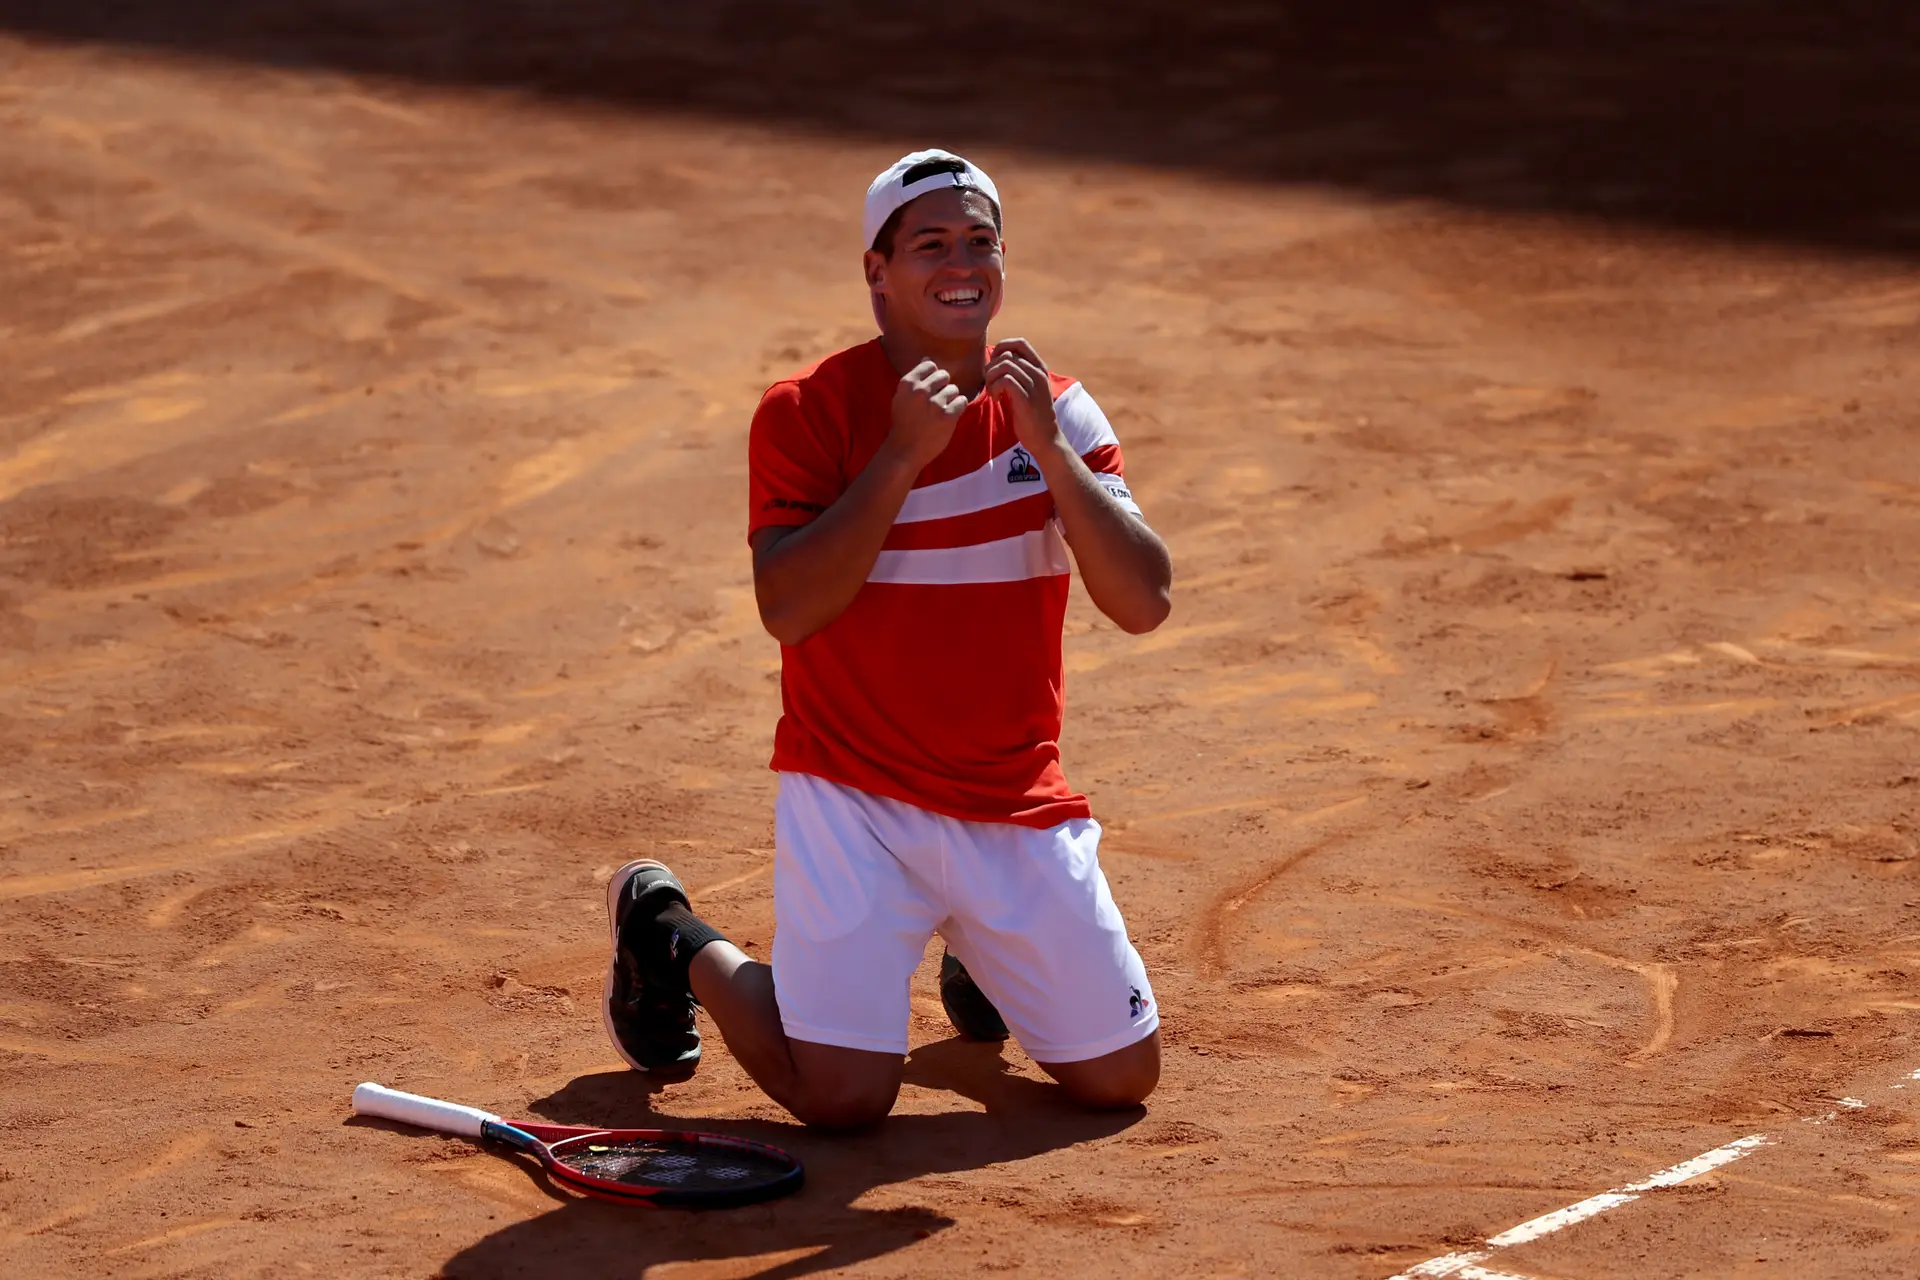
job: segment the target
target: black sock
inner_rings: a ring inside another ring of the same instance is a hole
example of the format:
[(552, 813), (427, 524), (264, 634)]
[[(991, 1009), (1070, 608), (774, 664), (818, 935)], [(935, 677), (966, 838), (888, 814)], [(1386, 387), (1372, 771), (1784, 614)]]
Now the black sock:
[(669, 990), (690, 992), (689, 968), (695, 955), (709, 943), (725, 940), (724, 935), (694, 914), (689, 907), (675, 902), (658, 913), (646, 926), (646, 956), (649, 977), (666, 985)]

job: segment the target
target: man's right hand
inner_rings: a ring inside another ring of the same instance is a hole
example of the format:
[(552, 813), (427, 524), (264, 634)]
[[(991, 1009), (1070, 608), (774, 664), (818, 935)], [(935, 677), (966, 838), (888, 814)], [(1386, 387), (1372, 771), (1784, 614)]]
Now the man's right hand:
[(931, 359), (924, 359), (900, 379), (891, 406), (892, 427), (888, 442), (917, 472), (933, 461), (947, 446), (955, 428), (970, 401), (954, 384), (951, 375)]
[(917, 475), (945, 450), (968, 403), (947, 372), (930, 359), (922, 361), (900, 380), (891, 405), (892, 427), (879, 455), (853, 479), (844, 492), (810, 523), (794, 529), (762, 528), (753, 538), (755, 594), (766, 629), (784, 644), (797, 645), (839, 617), (863, 589)]

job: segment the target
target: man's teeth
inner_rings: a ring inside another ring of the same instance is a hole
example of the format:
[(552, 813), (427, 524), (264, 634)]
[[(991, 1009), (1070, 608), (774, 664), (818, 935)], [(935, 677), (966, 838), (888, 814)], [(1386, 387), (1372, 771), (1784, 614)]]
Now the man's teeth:
[(954, 304), (973, 303), (979, 301), (982, 295), (982, 291), (976, 288), (968, 288), (942, 291), (938, 292), (936, 298), (943, 303)]

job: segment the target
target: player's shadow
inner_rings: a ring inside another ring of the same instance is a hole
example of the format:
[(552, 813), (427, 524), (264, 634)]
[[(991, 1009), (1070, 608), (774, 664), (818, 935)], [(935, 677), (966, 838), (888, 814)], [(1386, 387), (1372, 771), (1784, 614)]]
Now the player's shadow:
[(853, 1203), (874, 1187), (1014, 1161), (1119, 1133), (1145, 1114), (1144, 1108), (1094, 1114), (1071, 1107), (1057, 1087), (1013, 1074), (997, 1047), (951, 1039), (916, 1049), (906, 1063), (907, 1082), (963, 1095), (986, 1109), (932, 1115), (895, 1115), (872, 1131), (855, 1135), (823, 1135), (789, 1122), (664, 1119), (651, 1111), (646, 1080), (629, 1071), (585, 1075), (530, 1105), (530, 1112), (557, 1123), (698, 1128), (765, 1141), (792, 1151), (806, 1164), (807, 1184), (796, 1196), (766, 1204), (714, 1212), (637, 1209), (577, 1198), (548, 1185), (558, 1204), (553, 1212), (508, 1226), (462, 1250), (444, 1263), (441, 1275), (462, 1280), (541, 1274), (592, 1278), (637, 1275), (660, 1263), (771, 1256), (755, 1280), (785, 1280), (891, 1253), (953, 1225), (953, 1220), (926, 1204), (864, 1209)]

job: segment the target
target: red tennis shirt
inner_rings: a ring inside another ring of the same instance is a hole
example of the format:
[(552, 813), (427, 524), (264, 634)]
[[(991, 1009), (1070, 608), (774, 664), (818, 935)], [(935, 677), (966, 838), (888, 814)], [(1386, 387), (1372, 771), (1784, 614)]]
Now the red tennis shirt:
[[(946, 450), (917, 477), (865, 584), (841, 616), (797, 645), (782, 645), (783, 715), (776, 729), (772, 769), (805, 773), (957, 818), (1044, 828), (1091, 813), (1085, 797), (1067, 785), (1057, 747), (1065, 711), (1061, 643), (1071, 564), (1046, 482), (997, 402), (982, 395), (965, 410)], [(840, 352), (766, 392), (751, 424), (749, 536), (765, 527), (805, 525), (839, 498), (872, 459), (891, 430), (891, 402), (900, 377), (877, 340)], [(1125, 483), (1119, 443), (1103, 412), (1078, 382), (1055, 374), (1051, 378), (1056, 416), (1066, 438), (1117, 501), (1138, 515)]]

